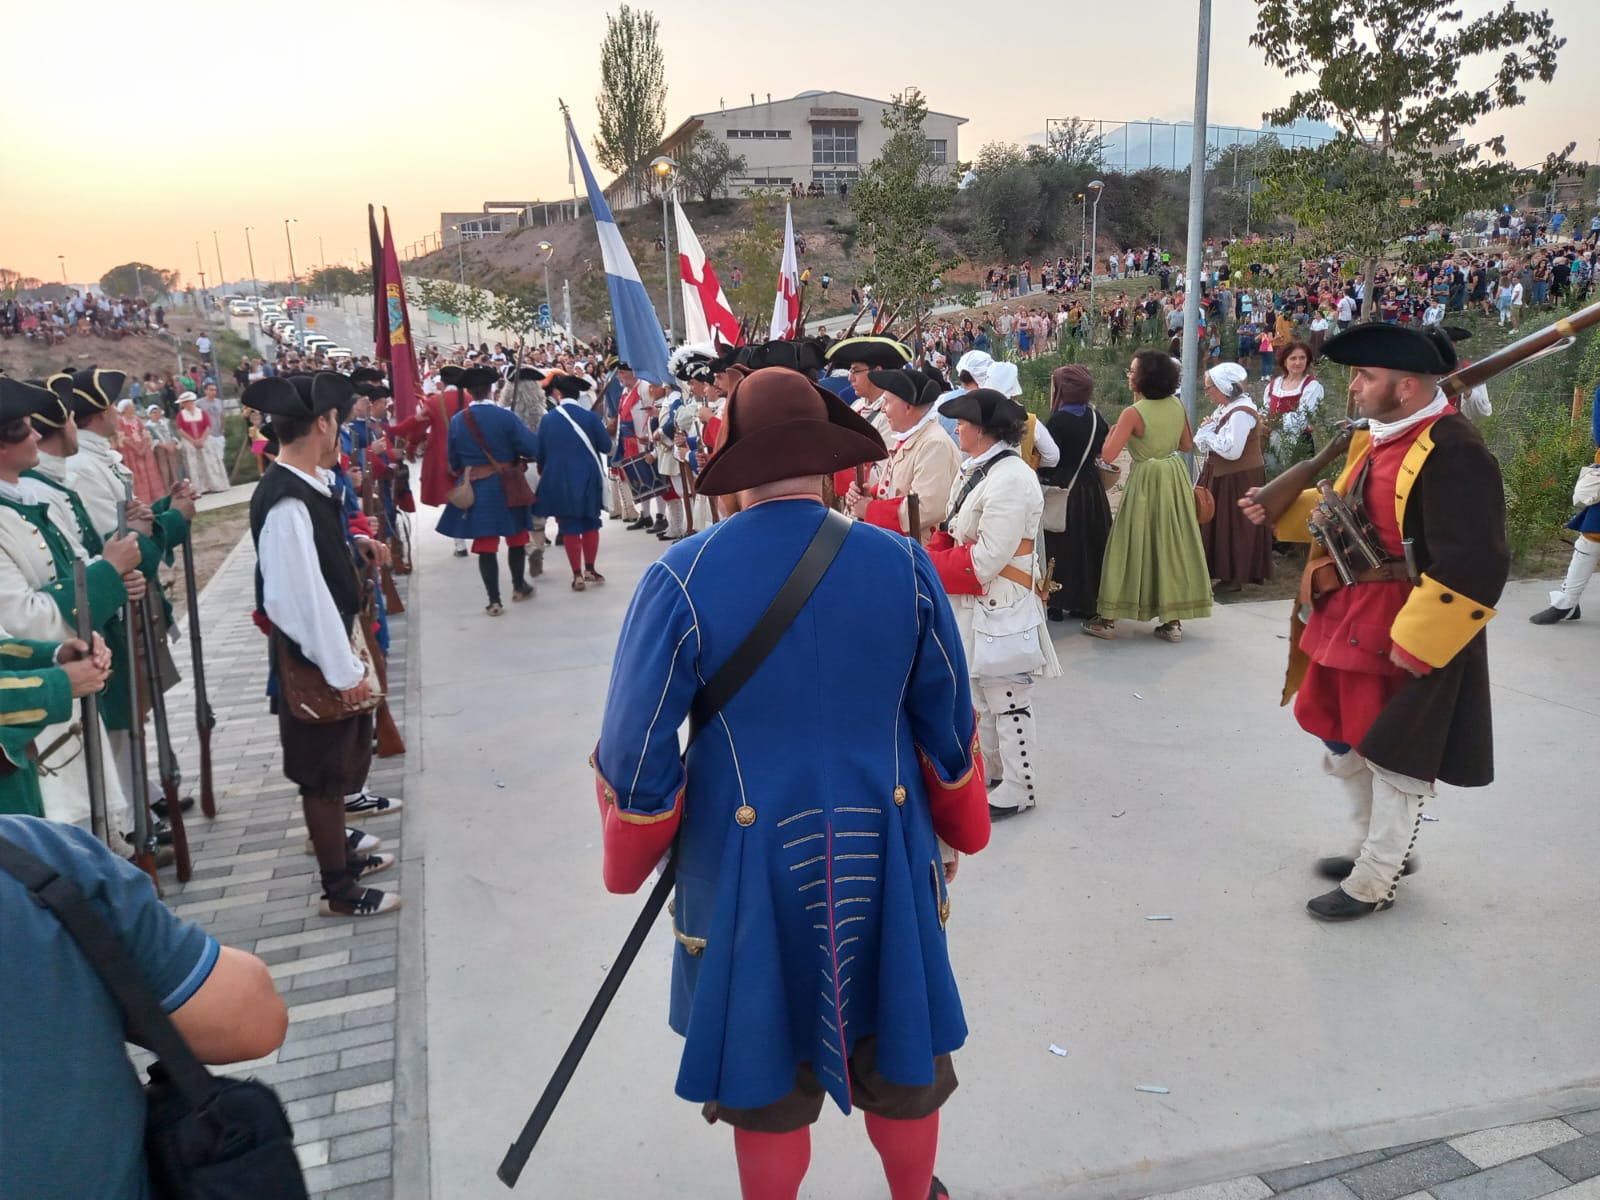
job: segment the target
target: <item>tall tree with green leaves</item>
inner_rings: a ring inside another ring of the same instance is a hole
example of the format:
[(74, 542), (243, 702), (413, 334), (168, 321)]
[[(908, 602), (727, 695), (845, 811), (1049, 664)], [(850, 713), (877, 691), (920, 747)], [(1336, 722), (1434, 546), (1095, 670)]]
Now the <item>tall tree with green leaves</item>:
[[(1360, 257), (1370, 281), (1379, 259), (1397, 239), (1434, 222), (1450, 223), (1474, 208), (1503, 202), (1526, 174), (1508, 161), (1502, 136), (1474, 142), (1467, 134), (1484, 116), (1525, 104), (1524, 85), (1552, 80), (1564, 39), (1557, 37), (1548, 10), (1523, 11), (1511, 0), (1501, 9), (1467, 21), (1462, 10), (1426, 0), (1328, 0), (1313, 5), (1296, 0), (1256, 0), (1258, 23), (1250, 42), (1290, 78), (1311, 81), (1264, 118), (1281, 127), (1306, 118), (1331, 123), (1338, 135), (1324, 146), (1273, 149), (1260, 173), (1266, 210), (1292, 216), (1317, 250)], [(1566, 167), (1573, 145), (1548, 157), (1536, 174), (1552, 176)]]
[(107, 295), (133, 297), (139, 296), (142, 287), (144, 297), (166, 297), (171, 295), (180, 277), (180, 272), (164, 270), (145, 263), (130, 262), (111, 269), (102, 276), (99, 282), (100, 289)]
[(719, 193), (726, 194), (731, 179), (746, 172), (747, 156), (733, 154), (728, 148), (726, 139), (701, 128), (694, 138), (678, 172), (685, 193), (708, 202), (716, 198)]
[(906, 314), (924, 306), (940, 275), (957, 262), (931, 234), (954, 199), (957, 189), (949, 168), (931, 161), (924, 126), (929, 107), (921, 92), (914, 88), (894, 97), (881, 119), (889, 136), (879, 157), (863, 171), (859, 180), (849, 191), (849, 200), (859, 225), (859, 243), (870, 261), (862, 277), (874, 285), (875, 297), (882, 303), (906, 305)]
[(631, 176), (637, 201), (644, 195), (642, 169), (646, 155), (658, 144), (664, 131), (666, 90), (663, 51), (658, 41), (659, 23), (653, 13), (623, 4), (616, 15), (607, 15), (607, 32), (601, 44), (601, 91), (596, 100), (599, 120), (595, 138), (595, 153), (602, 165), (616, 174)]
[(757, 189), (749, 193), (750, 217), (748, 222), (729, 243), (726, 257), (729, 269), (740, 269), (743, 284), (736, 288), (725, 287), (731, 309), (741, 322), (749, 320), (761, 323), (770, 319), (777, 290), (783, 243), (783, 226), (777, 219), (776, 202), (780, 195), (775, 190)]

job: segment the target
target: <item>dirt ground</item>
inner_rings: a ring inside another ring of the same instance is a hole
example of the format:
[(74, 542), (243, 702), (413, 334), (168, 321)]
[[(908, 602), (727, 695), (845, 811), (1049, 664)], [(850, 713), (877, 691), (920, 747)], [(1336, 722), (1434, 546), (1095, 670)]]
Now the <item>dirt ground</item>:
[[(191, 530), (191, 541), (194, 548), (197, 584), (202, 589), (249, 527), (249, 504), (240, 504), (197, 514)], [(162, 569), (163, 580), (167, 585), (170, 598), (179, 619), (186, 619), (185, 571), (180, 553), (172, 567)]]

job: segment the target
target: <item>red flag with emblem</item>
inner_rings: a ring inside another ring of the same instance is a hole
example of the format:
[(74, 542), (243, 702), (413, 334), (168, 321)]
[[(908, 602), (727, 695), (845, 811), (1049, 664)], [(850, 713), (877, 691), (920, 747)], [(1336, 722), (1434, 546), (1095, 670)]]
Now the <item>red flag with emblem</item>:
[(380, 267), (377, 272), (375, 304), (375, 338), (377, 359), (388, 362), (397, 421), (404, 421), (415, 413), (421, 397), (421, 381), (409, 319), (404, 287), (387, 212), (385, 207)]

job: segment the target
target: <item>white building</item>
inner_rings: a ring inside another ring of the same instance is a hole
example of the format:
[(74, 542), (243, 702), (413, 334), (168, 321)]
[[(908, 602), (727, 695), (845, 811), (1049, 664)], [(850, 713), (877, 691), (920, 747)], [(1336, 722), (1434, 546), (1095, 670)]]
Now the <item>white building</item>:
[[(731, 181), (730, 192), (739, 196), (754, 188), (787, 188), (797, 183), (804, 187), (817, 182), (828, 194), (836, 194), (841, 184), (853, 185), (863, 167), (875, 160), (888, 138), (881, 119), (892, 103), (841, 92), (805, 91), (794, 97), (692, 115), (665, 137), (644, 161), (663, 155), (681, 161), (701, 129), (727, 141), (730, 152), (746, 157), (746, 170)], [(958, 161), (958, 130), (967, 118), (930, 111), (923, 123), (932, 162), (953, 165)], [(613, 209), (629, 208), (638, 202), (631, 182), (625, 175), (606, 187), (607, 200)]]

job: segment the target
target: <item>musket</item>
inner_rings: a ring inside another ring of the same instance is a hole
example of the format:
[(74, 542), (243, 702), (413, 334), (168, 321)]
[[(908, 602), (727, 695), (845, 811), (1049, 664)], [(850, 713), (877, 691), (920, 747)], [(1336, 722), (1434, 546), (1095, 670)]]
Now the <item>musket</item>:
[(361, 631), (368, 648), (383, 697), (374, 711), (375, 733), (375, 752), (378, 757), (391, 757), (405, 754), (406, 748), (388, 705), (387, 696), (388, 691), (386, 658), (377, 645), (372, 627), (376, 617), (375, 595), (379, 585), (375, 557), (368, 562), (366, 596), (356, 619), (362, 622)]
[[(110, 844), (109, 838), (115, 834), (109, 828), (98, 697), (92, 693), (80, 699), (80, 719), (89, 792), (92, 827), (95, 837), (104, 844)], [(94, 628), (86, 580), (86, 563), (81, 558), (74, 561), (73, 576), (78, 638), (93, 652)]]
[(1331, 482), (1322, 479), (1317, 486), (1322, 497), (1317, 509), (1327, 516), (1331, 525), (1366, 561), (1369, 568), (1378, 568), (1388, 561), (1386, 557), (1368, 536), (1364, 524), (1349, 502), (1333, 488)]
[[(129, 745), (132, 795), (128, 797), (133, 817), (134, 862), (150, 876), (159, 897), (162, 893), (155, 860), (156, 840), (152, 827), (148, 790), (148, 763), (144, 732), (138, 666), (138, 624), (136, 611), (140, 603), (129, 599), (122, 614), (129, 697)], [(127, 533), (126, 503), (117, 502), (117, 537)]]
[[(374, 523), (375, 541), (382, 545), (388, 545), (386, 512), (381, 499), (376, 492), (376, 482), (373, 475), (370, 449), (371, 429), (369, 422), (366, 434), (367, 441), (359, 448), (359, 463), (363, 474), (362, 497), (362, 510)], [(404, 613), (405, 609), (398, 592), (390, 567), (379, 567), (378, 578), (383, 594), (387, 613), (397, 615)]]
[[(1566, 349), (1575, 343), (1577, 334), (1600, 324), (1600, 301), (1558, 320), (1441, 379), (1438, 386), (1447, 396), (1456, 397), (1511, 369)], [(1348, 446), (1351, 429), (1346, 427), (1313, 458), (1293, 465), (1255, 492), (1254, 500), (1266, 510), (1268, 524), (1275, 523), (1295, 501)]]
[[(141, 602), (136, 607), (142, 653), (142, 675), (149, 692), (151, 710), (157, 738), (158, 767), (172, 840), (177, 879), (181, 883), (187, 882), (193, 872), (180, 798), (181, 772), (172, 744), (160, 676), (157, 639), (151, 605)], [(133, 497), (131, 480), (124, 480), (124, 517)], [(135, 714), (143, 731), (142, 711)], [(141, 660), (135, 658), (134, 667), (139, 669)]]
[[(183, 547), (185, 587), (193, 686), (195, 694), (195, 715), (199, 746), (200, 803), (203, 814), (210, 819), (216, 816), (211, 748), (211, 736), (216, 724), (216, 717), (209, 700), (205, 679), (202, 632), (200, 622), (197, 577), (191, 533), (186, 524)], [(187, 482), (190, 477), (180, 460), (180, 481)]]
[(910, 539), (914, 542), (920, 542), (921, 523), (920, 518), (920, 498), (918, 494), (912, 493), (906, 496), (907, 518)]

